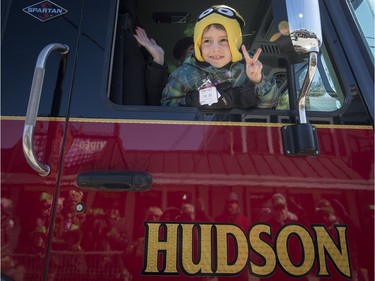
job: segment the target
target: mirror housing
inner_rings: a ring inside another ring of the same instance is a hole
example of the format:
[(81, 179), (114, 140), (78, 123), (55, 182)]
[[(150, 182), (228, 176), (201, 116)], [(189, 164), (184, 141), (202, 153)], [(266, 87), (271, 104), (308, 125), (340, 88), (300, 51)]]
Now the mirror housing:
[(320, 18), (319, 0), (273, 0), (272, 2), (275, 26), (277, 30), (274, 39), (278, 43), (281, 53), (286, 56), (288, 61), (293, 64), (302, 62), (308, 60), (310, 52), (314, 52), (319, 53), (319, 50), (322, 44), (322, 36)]

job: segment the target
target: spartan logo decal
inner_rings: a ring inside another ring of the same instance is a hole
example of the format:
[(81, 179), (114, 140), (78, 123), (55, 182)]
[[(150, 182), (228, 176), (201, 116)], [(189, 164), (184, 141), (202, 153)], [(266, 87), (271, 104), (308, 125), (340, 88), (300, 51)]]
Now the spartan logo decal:
[(68, 12), (67, 10), (50, 1), (46, 0), (48, 1), (42, 1), (33, 5), (30, 6), (23, 9), (23, 11), (32, 16), (43, 22), (47, 21), (62, 15)]

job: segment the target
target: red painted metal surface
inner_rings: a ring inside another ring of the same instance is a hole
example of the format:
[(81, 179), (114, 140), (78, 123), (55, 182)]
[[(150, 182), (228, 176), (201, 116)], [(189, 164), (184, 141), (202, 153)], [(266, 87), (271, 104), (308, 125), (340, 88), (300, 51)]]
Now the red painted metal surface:
[[(140, 274), (144, 266), (143, 250), (136, 257), (130, 254), (140, 237), (144, 237), (145, 221), (157, 219), (158, 215), (152, 207), (158, 207), (164, 214), (178, 212), (178, 222), (187, 221), (215, 223), (225, 207), (229, 194), (234, 191), (238, 197), (238, 205), (249, 226), (267, 222), (272, 216), (272, 194), (279, 193), (286, 197), (289, 211), (299, 217), (299, 223), (308, 228), (312, 225), (329, 223), (316, 215), (318, 204), (323, 199), (330, 201), (338, 223), (348, 226), (347, 234), (352, 273), (373, 278), (373, 252), (368, 253), (367, 249), (373, 249), (374, 235), (373, 207), (374, 203), (374, 153), (373, 130), (367, 127), (339, 127), (318, 126), (320, 157), (288, 157), (283, 154), (281, 130), (279, 126), (265, 126), (261, 124), (221, 123), (159, 123), (127, 122), (123, 123), (72, 121), (64, 141), (63, 134), (65, 129), (64, 122), (38, 122), (35, 132), (35, 149), (40, 160), (51, 165), (51, 174), (44, 178), (36, 174), (27, 164), (22, 152), (21, 136), (24, 122), (15, 120), (2, 121), (2, 224), (9, 226), (2, 229), (2, 260), (9, 262), (2, 264), (26, 280), (39, 280), (48, 263), (47, 277), (56, 280), (126, 280), (131, 273)], [(82, 189), (77, 186), (76, 180), (78, 173), (95, 171), (137, 171), (150, 173), (154, 181), (151, 190), (144, 192), (133, 192), (91, 189)], [(195, 206), (195, 219), (181, 213), (183, 203)], [(330, 262), (331, 280), (342, 277)], [(316, 267), (308, 274), (316, 275)], [(146, 276), (133, 280), (148, 280)], [(147, 217), (153, 210), (155, 217)]]

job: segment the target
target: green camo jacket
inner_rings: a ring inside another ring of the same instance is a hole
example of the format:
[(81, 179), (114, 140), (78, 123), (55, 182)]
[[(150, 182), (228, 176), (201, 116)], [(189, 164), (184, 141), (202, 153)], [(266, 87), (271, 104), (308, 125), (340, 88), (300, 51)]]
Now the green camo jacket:
[[(233, 63), (227, 68), (216, 68), (208, 64), (197, 62), (193, 56), (186, 59), (183, 65), (176, 69), (170, 76), (167, 84), (162, 93), (161, 105), (168, 106), (185, 106), (185, 96), (188, 91), (197, 91), (200, 86), (209, 78), (214, 85), (215, 85), (225, 82), (231, 82), (233, 87), (237, 87), (244, 83), (248, 78), (245, 72), (245, 67), (244, 60)], [(256, 95), (259, 101), (258, 108), (272, 108), (277, 104), (280, 95), (274, 77), (265, 77), (264, 75), (262, 82), (256, 85)]]

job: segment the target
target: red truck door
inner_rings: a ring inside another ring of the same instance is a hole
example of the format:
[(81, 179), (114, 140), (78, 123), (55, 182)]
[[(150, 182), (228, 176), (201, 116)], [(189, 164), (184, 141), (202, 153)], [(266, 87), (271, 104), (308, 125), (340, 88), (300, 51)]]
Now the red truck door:
[[(84, 10), (83, 0), (58, 2), (20, 0), (22, 1), (2, 1), (2, 31), (1, 90), (2, 94), (1, 109), (1, 209), (2, 218), (1, 233), (1, 262), (2, 279), (7, 277), (13, 280), (42, 280), (46, 273), (52, 236), (57, 230), (53, 228), (54, 220), (58, 220), (58, 213), (63, 200), (58, 195), (60, 180), (61, 156), (65, 140), (66, 125), (69, 109), (69, 103), (73, 79)], [(87, 40), (93, 40), (90, 35), (86, 35)], [(39, 102), (37, 94), (41, 94)]]

